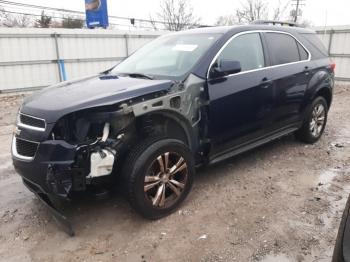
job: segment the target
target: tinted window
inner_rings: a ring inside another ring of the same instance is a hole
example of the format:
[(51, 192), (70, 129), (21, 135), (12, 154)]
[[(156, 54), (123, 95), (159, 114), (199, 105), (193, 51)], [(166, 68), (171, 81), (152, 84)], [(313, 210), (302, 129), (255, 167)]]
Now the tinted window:
[(322, 57), (328, 56), (328, 52), (321, 41), (316, 34), (312, 33), (307, 33), (309, 34), (302, 34), (302, 35), (314, 48), (318, 50), (318, 51), (321, 55), (321, 57), (324, 56)]
[(304, 47), (299, 43), (297, 42), (299, 52), (300, 58), (300, 60), (307, 60), (309, 55), (308, 54)]
[(250, 34), (245, 34), (237, 37), (232, 40), (224, 49), (220, 54), (217, 61), (220, 65), (220, 60), (224, 60), (239, 61), (241, 65), (242, 71), (251, 70), (261, 68), (265, 66), (263, 50), (261, 41), (259, 33), (248, 33)]
[(292, 37), (290, 35), (279, 33), (266, 33), (266, 38), (269, 50), (270, 50), (272, 61), (272, 65), (276, 65), (288, 63), (295, 62), (299, 61), (299, 53), (296, 40)]

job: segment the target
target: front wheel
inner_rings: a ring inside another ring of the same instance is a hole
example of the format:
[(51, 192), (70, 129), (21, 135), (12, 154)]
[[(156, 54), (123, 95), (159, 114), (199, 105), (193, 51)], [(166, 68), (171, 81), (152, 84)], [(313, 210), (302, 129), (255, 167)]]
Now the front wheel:
[(195, 172), (193, 156), (188, 147), (182, 141), (171, 139), (161, 139), (157, 140), (152, 139), (142, 142), (142, 143), (133, 149), (125, 163), (123, 173), (124, 180), (127, 184), (128, 197), (131, 204), (137, 212), (146, 218), (153, 219), (157, 219), (170, 214), (183, 202), (191, 189)]
[(302, 127), (296, 132), (297, 138), (302, 141), (308, 143), (314, 143), (318, 141), (322, 135), (324, 131), (327, 121), (328, 108), (326, 100), (322, 97), (317, 97), (312, 103), (306, 117)]

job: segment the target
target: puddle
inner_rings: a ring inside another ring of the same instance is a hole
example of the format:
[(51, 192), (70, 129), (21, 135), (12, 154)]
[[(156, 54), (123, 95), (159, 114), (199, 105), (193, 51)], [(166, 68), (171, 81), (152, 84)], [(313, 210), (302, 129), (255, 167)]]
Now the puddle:
[[(327, 212), (323, 213), (320, 217), (323, 221), (325, 228), (332, 228), (332, 224), (334, 220), (334, 218), (342, 214), (344, 208), (348, 199), (350, 191), (350, 185), (341, 182), (335, 181), (336, 176), (337, 177), (345, 176), (349, 175), (349, 170), (335, 169), (331, 169), (324, 171), (320, 174), (319, 178), (319, 182), (323, 184), (319, 187), (321, 192), (327, 193), (325, 195), (326, 199), (329, 203), (329, 208)], [(339, 188), (339, 190), (335, 191), (331, 189), (331, 184)]]
[(350, 141), (350, 131), (348, 127), (346, 126), (347, 127), (343, 127), (339, 129), (338, 129), (335, 135), (337, 137), (341, 137), (344, 141), (344, 139), (347, 140), (348, 144)]
[(296, 261), (292, 259), (283, 254), (279, 254), (281, 255), (269, 255), (265, 257), (265, 258), (260, 261), (262, 262), (291, 262)]
[(341, 170), (334, 169), (330, 169), (322, 172), (319, 177), (319, 183), (323, 183), (322, 184), (323, 189), (328, 189), (330, 187), (331, 183), (335, 177), (341, 173)]

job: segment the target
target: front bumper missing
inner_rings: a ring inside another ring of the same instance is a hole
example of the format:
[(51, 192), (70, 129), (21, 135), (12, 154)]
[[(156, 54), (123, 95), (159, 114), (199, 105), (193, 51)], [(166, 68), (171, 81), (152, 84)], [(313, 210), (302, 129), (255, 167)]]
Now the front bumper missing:
[(35, 194), (45, 205), (49, 209), (55, 220), (68, 235), (73, 236), (74, 232), (70, 223), (63, 211), (58, 207), (62, 205), (57, 205), (56, 200), (61, 201), (70, 200), (76, 192), (87, 190), (87, 176), (90, 172), (90, 164), (89, 151), (84, 149), (78, 149), (78, 147), (61, 140), (50, 140), (39, 143), (35, 157), (31, 160), (21, 159), (12, 153), (13, 164), (16, 171), (22, 178), (23, 182), (27, 188)]
[(38, 197), (47, 208), (50, 212), (54, 219), (62, 230), (70, 236), (74, 236), (74, 231), (70, 222), (67, 218), (63, 213), (62, 211), (55, 207), (55, 206), (47, 194), (40, 192), (40, 189), (29, 181), (23, 178), (23, 182), (26, 187)]
[(77, 153), (76, 146), (68, 144), (64, 141), (54, 140), (56, 141), (45, 141), (39, 144), (35, 157), (30, 161), (16, 157), (13, 153), (13, 162), (16, 172), (22, 177), (24, 185), (38, 197), (44, 204), (64, 231), (69, 235), (73, 236), (74, 232), (70, 223), (62, 211), (57, 206), (54, 200), (69, 200), (71, 191), (82, 191), (86, 189), (86, 175), (88, 171), (83, 168), (79, 168), (76, 164), (76, 159)]

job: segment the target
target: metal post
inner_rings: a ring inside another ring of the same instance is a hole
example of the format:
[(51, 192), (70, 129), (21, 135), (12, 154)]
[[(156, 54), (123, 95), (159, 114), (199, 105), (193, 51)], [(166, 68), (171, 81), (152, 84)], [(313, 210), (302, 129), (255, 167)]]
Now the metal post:
[(332, 43), (333, 39), (334, 31), (332, 28), (330, 31), (330, 34), (328, 46), (328, 54), (331, 55), (331, 51)]
[(126, 33), (124, 36), (125, 41), (126, 53), (126, 57), (130, 56), (129, 55), (129, 38), (128, 40), (129, 37)]
[(61, 66), (60, 61), (61, 60), (60, 57), (59, 47), (58, 43), (58, 39), (59, 35), (56, 33), (55, 32), (52, 36), (54, 37), (55, 42), (56, 54), (57, 62), (59, 77), (60, 81), (64, 81), (64, 78), (62, 74)]

